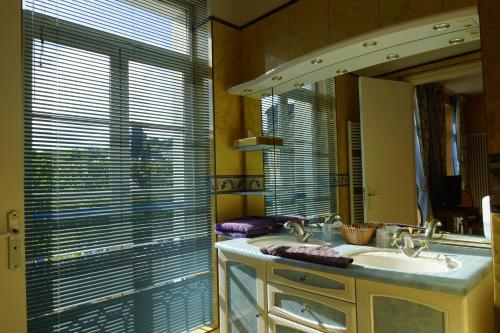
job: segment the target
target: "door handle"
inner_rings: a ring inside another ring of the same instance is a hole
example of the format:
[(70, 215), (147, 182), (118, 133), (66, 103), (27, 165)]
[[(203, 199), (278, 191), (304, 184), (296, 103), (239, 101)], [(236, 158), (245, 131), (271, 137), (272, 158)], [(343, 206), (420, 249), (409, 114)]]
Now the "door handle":
[(8, 250), (9, 254), (8, 265), (9, 270), (15, 271), (18, 269), (20, 262), (20, 247), (19, 224), (19, 213), (16, 211), (11, 211), (7, 214), (8, 230), (9, 231), (0, 233), (0, 239), (4, 238), (8, 238)]

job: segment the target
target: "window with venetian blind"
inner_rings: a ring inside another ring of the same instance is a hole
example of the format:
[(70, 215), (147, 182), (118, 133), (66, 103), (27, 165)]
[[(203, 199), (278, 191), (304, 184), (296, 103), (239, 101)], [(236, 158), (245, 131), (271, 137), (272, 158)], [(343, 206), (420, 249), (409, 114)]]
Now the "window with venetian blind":
[(25, 99), (25, 169), (26, 269), (29, 332), (187, 332), (214, 323), (211, 236), (212, 209), (210, 178), (211, 163), (208, 34), (206, 26), (200, 23), (206, 16), (206, 0), (23, 0)]
[(337, 213), (337, 191), (339, 183), (337, 171), (337, 148), (336, 117), (334, 93), (334, 80), (330, 79), (322, 82), (307, 85), (285, 93), (264, 98), (262, 102), (262, 121), (264, 134), (283, 138), (284, 145), (273, 150), (264, 151), (264, 165), (266, 189), (274, 194), (266, 197), (266, 214), (271, 215), (283, 215), (296, 214), (309, 217), (313, 219), (318, 215)]

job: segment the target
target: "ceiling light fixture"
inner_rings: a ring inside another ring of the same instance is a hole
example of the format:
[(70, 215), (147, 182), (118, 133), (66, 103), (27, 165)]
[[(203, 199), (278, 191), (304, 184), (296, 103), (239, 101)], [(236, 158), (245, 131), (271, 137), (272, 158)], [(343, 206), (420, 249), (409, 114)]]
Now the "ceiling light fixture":
[(465, 41), (464, 38), (453, 38), (449, 40), (449, 44), (454, 45), (462, 43)]
[(254, 91), (251, 89), (244, 89), (243, 92), (245, 93), (249, 93)]
[(296, 83), (293, 85), (297, 88), (300, 88), (304, 86), (304, 83)]
[(348, 70), (346, 69), (339, 69), (335, 72), (339, 75), (344, 74), (348, 72)]
[(367, 47), (372, 47), (377, 45), (377, 42), (375, 41), (368, 41), (362, 44), (364, 45), (362, 46)]
[(400, 56), (397, 54), (390, 54), (386, 56), (386, 59), (390, 60), (394, 60), (399, 58)]
[(314, 65), (320, 64), (324, 61), (321, 59), (314, 59), (309, 62)]
[(433, 26), (433, 29), (437, 31), (440, 31), (448, 29), (450, 26), (450, 24), (446, 23), (439, 23), (441, 24), (437, 24)]
[(274, 81), (278, 81), (282, 80), (282, 77), (280, 76), (276, 76), (272, 77), (273, 82)]

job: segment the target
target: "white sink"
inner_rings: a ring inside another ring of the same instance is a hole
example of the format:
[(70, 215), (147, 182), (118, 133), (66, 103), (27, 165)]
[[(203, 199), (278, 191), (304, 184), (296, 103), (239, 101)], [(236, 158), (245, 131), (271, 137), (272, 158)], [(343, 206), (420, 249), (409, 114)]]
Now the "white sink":
[(294, 236), (268, 236), (264, 237), (261, 237), (247, 241), (248, 244), (254, 246), (259, 247), (272, 245), (291, 246), (317, 246), (326, 244), (326, 242), (321, 241), (317, 240), (313, 240), (309, 239), (307, 243), (298, 242)]
[(416, 258), (410, 258), (396, 250), (383, 250), (374, 249), (370, 250), (356, 251), (343, 254), (354, 259), (353, 264), (369, 268), (373, 268), (410, 273), (443, 273), (456, 270), (461, 267), (461, 263), (448, 256), (431, 252), (423, 252)]

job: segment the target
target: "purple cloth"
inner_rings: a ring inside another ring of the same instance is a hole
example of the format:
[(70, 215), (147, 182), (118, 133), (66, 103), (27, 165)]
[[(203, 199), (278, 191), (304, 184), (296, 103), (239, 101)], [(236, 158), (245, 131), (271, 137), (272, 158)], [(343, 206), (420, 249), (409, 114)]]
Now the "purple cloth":
[(275, 226), (275, 223), (271, 218), (257, 217), (252, 216), (252, 217), (241, 218), (219, 223), (215, 225), (216, 230), (221, 231), (236, 232), (250, 234), (255, 231), (267, 230), (271, 227)]
[(288, 220), (300, 221), (305, 219), (301, 216), (289, 215), (279, 215), (277, 216), (250, 216), (241, 218), (237, 218), (215, 224), (215, 228), (216, 234), (220, 236), (236, 238), (257, 236), (280, 231), (281, 227)]
[(265, 254), (286, 258), (311, 262), (321, 264), (333, 266), (341, 268), (346, 268), (353, 262), (353, 258), (343, 257), (339, 257), (337, 251), (327, 245), (317, 246), (287, 246), (272, 245), (268, 246), (260, 247), (260, 251)]
[(223, 237), (230, 238), (249, 238), (263, 235), (267, 234), (267, 230), (262, 231), (265, 233), (258, 234), (260, 233), (250, 234), (251, 235), (244, 233), (236, 232), (222, 231), (216, 230), (216, 235)]

